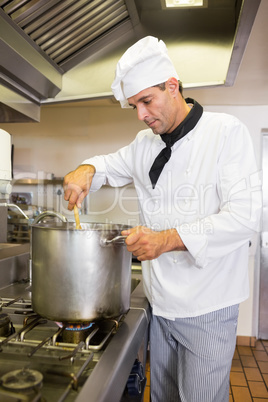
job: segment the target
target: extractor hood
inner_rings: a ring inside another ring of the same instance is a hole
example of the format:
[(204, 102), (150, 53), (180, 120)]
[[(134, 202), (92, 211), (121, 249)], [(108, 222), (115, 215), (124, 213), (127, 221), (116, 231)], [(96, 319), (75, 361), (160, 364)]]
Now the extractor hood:
[(108, 97), (112, 97), (110, 86), (113, 78), (116, 61), (126, 48), (140, 38), (146, 35), (157, 36), (165, 41), (185, 86), (190, 88), (214, 85), (233, 85), (257, 11), (261, 0), (206, 0), (203, 7), (176, 9), (163, 8), (163, 0), (0, 0), (0, 122), (40, 121), (40, 106), (44, 103), (63, 102)]
[(128, 9), (124, 0), (80, 0), (76, 1), (70, 0), (21, 0), (11, 1), (1, 0), (0, 5), (0, 51), (1, 55), (0, 68), (0, 94), (1, 98), (0, 117), (0, 122), (39, 121), (40, 117), (40, 104), (46, 99), (55, 97), (62, 89), (62, 77), (64, 73), (81, 62), (88, 56), (112, 47), (119, 42), (123, 42), (128, 32), (133, 32), (133, 28), (138, 19), (134, 9), (130, 3)]

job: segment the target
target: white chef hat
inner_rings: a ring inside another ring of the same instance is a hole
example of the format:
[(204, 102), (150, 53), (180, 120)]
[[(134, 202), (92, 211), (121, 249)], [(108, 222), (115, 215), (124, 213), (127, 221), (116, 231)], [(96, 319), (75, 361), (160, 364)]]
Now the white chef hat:
[(163, 41), (151, 36), (147, 36), (137, 42), (126, 51), (118, 62), (116, 69), (115, 78), (111, 87), (114, 95), (117, 100), (120, 101), (122, 108), (129, 107), (127, 99), (135, 95), (145, 89), (166, 81), (171, 77), (179, 78), (175, 68), (167, 53), (167, 49), (165, 44)]

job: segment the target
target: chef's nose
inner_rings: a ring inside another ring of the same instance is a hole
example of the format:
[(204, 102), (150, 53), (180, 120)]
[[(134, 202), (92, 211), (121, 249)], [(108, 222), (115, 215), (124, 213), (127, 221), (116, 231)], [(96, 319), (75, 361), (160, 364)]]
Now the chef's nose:
[(142, 121), (146, 120), (147, 117), (148, 119), (148, 115), (147, 108), (143, 105), (138, 105), (137, 108), (137, 115), (139, 120)]

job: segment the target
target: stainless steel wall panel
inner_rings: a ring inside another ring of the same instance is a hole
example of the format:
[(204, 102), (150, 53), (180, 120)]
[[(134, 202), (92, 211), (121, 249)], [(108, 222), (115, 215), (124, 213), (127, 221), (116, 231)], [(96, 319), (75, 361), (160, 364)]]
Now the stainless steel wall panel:
[(262, 146), (263, 153), (262, 158), (263, 180), (263, 206), (262, 227), (261, 240), (260, 273), (260, 289), (259, 312), (259, 339), (268, 339), (268, 132), (263, 134), (263, 148)]

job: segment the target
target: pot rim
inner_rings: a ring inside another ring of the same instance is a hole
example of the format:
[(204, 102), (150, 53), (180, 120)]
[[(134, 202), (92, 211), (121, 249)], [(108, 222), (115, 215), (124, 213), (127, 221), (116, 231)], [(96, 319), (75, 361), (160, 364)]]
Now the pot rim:
[(76, 222), (58, 222), (52, 221), (50, 222), (42, 222), (30, 225), (31, 227), (36, 229), (55, 230), (66, 231), (70, 230), (75, 231), (97, 231), (95, 232), (101, 231), (101, 232), (105, 231), (110, 232), (126, 230), (132, 228), (132, 226), (124, 224), (114, 223), (89, 222), (81, 222), (82, 229), (76, 229)]

